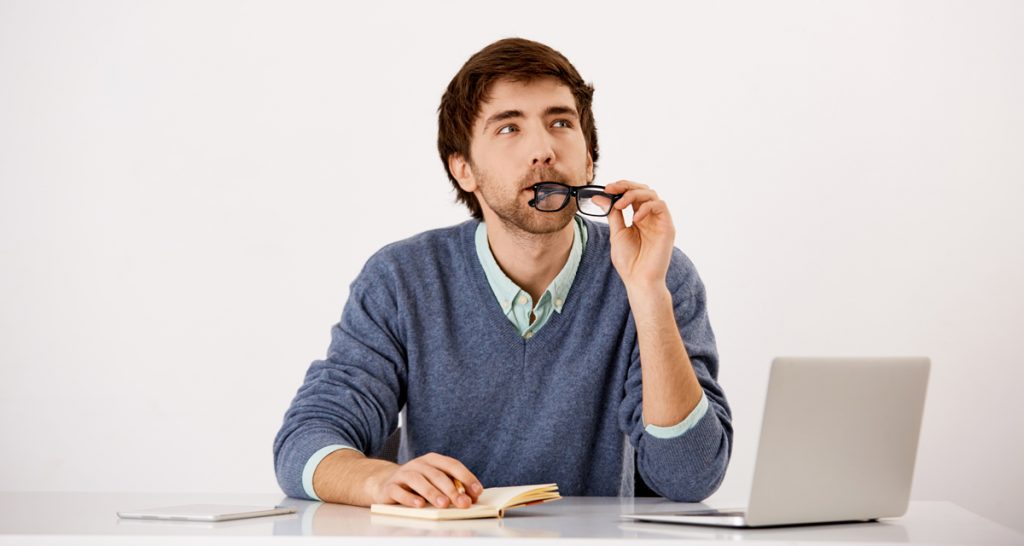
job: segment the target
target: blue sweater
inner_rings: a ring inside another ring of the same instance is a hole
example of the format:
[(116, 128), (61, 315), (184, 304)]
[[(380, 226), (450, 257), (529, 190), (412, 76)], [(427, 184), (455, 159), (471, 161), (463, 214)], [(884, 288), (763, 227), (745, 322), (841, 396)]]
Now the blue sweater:
[(328, 445), (350, 445), (367, 454), (377, 454), (397, 425), (399, 411), (405, 411), (400, 463), (432, 451), (460, 459), (487, 487), (555, 482), (563, 495), (632, 495), (634, 457), (643, 480), (656, 492), (675, 501), (700, 501), (718, 489), (727, 468), (732, 446), (731, 412), (717, 380), (718, 360), (714, 336), (707, 316), (704, 287), (690, 260), (676, 248), (666, 277), (684, 343), (710, 408), (685, 434), (671, 438), (658, 438), (645, 431), (641, 416), (641, 371), (635, 326), (623, 284), (610, 262), (608, 225), (587, 221), (588, 243), (562, 310), (529, 340), (521, 337), (497, 303), (476, 253), (474, 236), (478, 221), (472, 220), (452, 227), (430, 231), (385, 247), (372, 256), (352, 285), (340, 322), (334, 326), (326, 360), (313, 361), (273, 443), (277, 481), (288, 496), (309, 498), (302, 485), (302, 470), (312, 455)]

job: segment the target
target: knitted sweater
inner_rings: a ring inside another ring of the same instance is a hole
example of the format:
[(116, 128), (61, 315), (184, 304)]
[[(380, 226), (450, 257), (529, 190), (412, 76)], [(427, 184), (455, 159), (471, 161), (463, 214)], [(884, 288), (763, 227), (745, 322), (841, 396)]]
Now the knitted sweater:
[(530, 339), (522, 338), (496, 301), (476, 253), (474, 235), (478, 222), (473, 220), (451, 227), (429, 231), (384, 247), (370, 258), (352, 285), (340, 322), (334, 326), (326, 359), (313, 361), (286, 415), (273, 447), (276, 476), (285, 494), (306, 499), (301, 472), (311, 456), (323, 447), (342, 443), (370, 455), (378, 453), (404, 413), (399, 463), (433, 451), (453, 457), (465, 464), (487, 487), (557, 482), (562, 495), (630, 496), (633, 492), (634, 460), (646, 484), (658, 494), (677, 501), (701, 501), (716, 490), (724, 477), (732, 447), (731, 411), (718, 380), (718, 355), (706, 308), (705, 289), (691, 261), (675, 248), (666, 279), (682, 338), (710, 409), (683, 435), (666, 439), (646, 433), (642, 417), (641, 365), (635, 325), (623, 283), (611, 263), (608, 225), (587, 221), (588, 243), (562, 310)]

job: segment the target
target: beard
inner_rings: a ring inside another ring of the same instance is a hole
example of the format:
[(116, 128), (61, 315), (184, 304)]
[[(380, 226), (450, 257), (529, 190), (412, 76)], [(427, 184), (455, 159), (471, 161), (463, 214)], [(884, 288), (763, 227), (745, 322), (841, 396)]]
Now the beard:
[(533, 172), (510, 188), (502, 188), (501, 184), (494, 181), (486, 172), (478, 171), (478, 185), (482, 199), (504, 225), (512, 231), (517, 231), (525, 234), (542, 235), (560, 232), (573, 218), (576, 211), (576, 200), (572, 197), (562, 210), (555, 212), (543, 212), (529, 206), (530, 194), (522, 190), (536, 180), (560, 182), (567, 185), (576, 185), (554, 169), (547, 166)]

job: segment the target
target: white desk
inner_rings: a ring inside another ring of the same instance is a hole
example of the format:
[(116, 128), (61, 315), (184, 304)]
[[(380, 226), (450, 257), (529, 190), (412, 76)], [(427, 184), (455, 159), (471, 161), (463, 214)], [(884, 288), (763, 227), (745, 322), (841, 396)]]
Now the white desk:
[[(276, 495), (154, 494), (98, 493), (0, 493), (0, 544), (290, 544), (294, 543), (337, 544), (484, 544), (492, 546), (511, 544), (539, 545), (572, 542), (590, 544), (626, 544), (642, 540), (663, 543), (723, 541), (755, 541), (764, 544), (821, 543), (867, 544), (1024, 544), (1024, 535), (948, 502), (913, 502), (906, 516), (881, 522), (755, 530), (731, 530), (679, 525), (636, 523), (620, 520), (619, 514), (636, 510), (667, 511), (706, 506), (672, 503), (663, 500), (571, 497), (547, 504), (511, 510), (503, 520), (494, 519), (445, 522), (433, 522), (370, 515), (368, 509), (298, 500)], [(115, 511), (193, 503), (290, 505), (299, 509), (297, 514), (217, 523), (169, 522), (118, 519)]]

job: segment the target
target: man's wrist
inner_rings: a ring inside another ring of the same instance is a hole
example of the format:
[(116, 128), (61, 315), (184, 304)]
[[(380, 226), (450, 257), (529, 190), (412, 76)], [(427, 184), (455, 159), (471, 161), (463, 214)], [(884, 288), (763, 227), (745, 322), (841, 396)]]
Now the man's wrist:
[(651, 281), (639, 281), (626, 284), (627, 297), (635, 315), (638, 312), (645, 312), (666, 304), (671, 305), (671, 295), (665, 282)]
[(387, 461), (371, 459), (367, 459), (364, 463), (368, 466), (363, 483), (363, 497), (368, 500), (370, 504), (378, 502), (379, 495), (378, 494), (382, 485), (398, 466), (398, 465)]
[(377, 488), (383, 480), (380, 475), (390, 475), (390, 467), (398, 466), (387, 461), (368, 458), (358, 451), (346, 449), (336, 451), (325, 457), (317, 467), (313, 477), (314, 491), (321, 500), (327, 502), (367, 506), (375, 501)]

